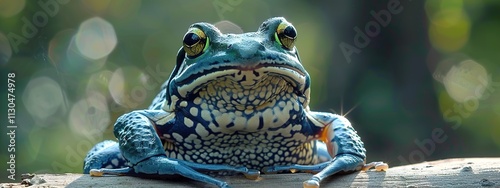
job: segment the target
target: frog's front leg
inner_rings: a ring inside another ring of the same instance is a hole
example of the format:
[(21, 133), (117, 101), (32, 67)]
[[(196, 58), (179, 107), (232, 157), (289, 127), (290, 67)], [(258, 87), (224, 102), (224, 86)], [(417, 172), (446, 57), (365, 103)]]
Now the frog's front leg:
[(251, 178), (258, 177), (259, 172), (255, 170), (249, 170), (243, 167), (235, 167), (224, 165), (208, 165), (200, 164), (168, 158), (165, 153), (162, 143), (154, 127), (159, 123), (164, 124), (173, 119), (174, 115), (160, 110), (143, 110), (132, 112), (119, 117), (114, 127), (114, 133), (118, 141), (120, 151), (123, 157), (129, 162), (131, 167), (116, 169), (94, 169), (90, 170), (90, 175), (115, 174), (131, 174), (135, 175), (146, 174), (171, 175), (176, 174), (195, 180), (216, 185), (220, 187), (228, 187), (227, 183), (216, 179), (195, 170), (224, 170), (240, 172)]
[(319, 183), (325, 178), (339, 172), (350, 172), (369, 169), (372, 165), (378, 169), (385, 170), (388, 168), (387, 164), (381, 162), (371, 163), (367, 166), (365, 165), (366, 151), (363, 143), (350, 123), (345, 117), (336, 114), (312, 112), (310, 120), (314, 121), (315, 120), (326, 126), (321, 132), (319, 137), (327, 146), (328, 152), (333, 159), (329, 162), (325, 162), (324, 167), (321, 171), (314, 175), (308, 180), (304, 182), (304, 187), (319, 187)]
[(308, 180), (304, 182), (304, 187), (319, 187), (319, 183), (325, 178), (331, 175), (341, 172), (350, 172), (362, 170), (367, 170), (374, 166), (379, 170), (385, 170), (388, 168), (387, 164), (380, 162), (371, 163), (365, 166), (366, 151), (363, 143), (348, 120), (342, 116), (329, 113), (313, 112), (309, 112), (308, 117), (310, 123), (324, 127), (318, 134), (318, 139), (322, 141), (326, 144), (331, 160), (329, 161), (314, 165), (300, 165), (280, 166), (270, 167), (264, 170), (267, 172), (273, 172), (294, 169), (294, 170), (315, 172), (319, 172), (314, 175)]

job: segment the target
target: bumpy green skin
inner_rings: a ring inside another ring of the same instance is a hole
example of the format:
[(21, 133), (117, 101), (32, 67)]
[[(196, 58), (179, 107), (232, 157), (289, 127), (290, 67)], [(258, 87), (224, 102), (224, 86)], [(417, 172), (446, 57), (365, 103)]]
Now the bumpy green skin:
[(204, 32), (208, 41), (204, 51), (195, 57), (188, 57), (183, 48), (179, 51), (176, 67), (149, 108), (145, 110), (134, 111), (119, 117), (113, 130), (119, 142), (106, 141), (99, 144), (91, 150), (85, 160), (84, 172), (88, 173), (93, 169), (98, 172), (140, 175), (149, 174), (179, 174), (190, 178), (224, 187), (229, 185), (198, 171), (231, 171), (244, 174), (253, 178), (257, 177), (260, 171), (267, 173), (291, 170), (319, 172), (303, 184), (304, 186), (316, 186), (325, 177), (341, 171), (347, 172), (357, 170), (364, 164), (365, 152), (362, 142), (348, 121), (343, 117), (335, 114), (309, 111), (309, 97), (310, 77), (301, 64), (296, 47), (286, 48), (275, 33), (280, 24), (290, 24), (283, 18), (271, 18), (263, 23), (256, 32), (237, 34), (223, 34), (215, 27), (206, 23), (193, 24), (190, 28), (197, 28)]

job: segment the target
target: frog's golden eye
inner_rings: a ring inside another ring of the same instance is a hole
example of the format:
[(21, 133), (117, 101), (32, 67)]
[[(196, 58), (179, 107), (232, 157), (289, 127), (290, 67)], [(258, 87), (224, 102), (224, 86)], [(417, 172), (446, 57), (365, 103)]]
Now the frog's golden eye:
[(209, 40), (203, 31), (197, 28), (191, 28), (184, 36), (183, 42), (183, 46), (184, 50), (188, 56), (192, 58), (196, 57), (200, 55), (205, 51), (208, 46)]
[(287, 22), (282, 22), (278, 27), (275, 34), (275, 40), (284, 47), (289, 50), (292, 50), (294, 46), (294, 43), (296, 39), (297, 35), (296, 29), (291, 24)]

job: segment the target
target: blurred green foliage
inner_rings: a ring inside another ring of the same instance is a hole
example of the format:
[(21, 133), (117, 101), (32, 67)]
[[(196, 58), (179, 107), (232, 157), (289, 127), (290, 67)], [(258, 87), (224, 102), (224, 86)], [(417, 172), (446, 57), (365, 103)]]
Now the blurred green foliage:
[[(112, 125), (118, 116), (135, 109), (146, 108), (157, 93), (162, 82), (167, 79), (173, 66), (176, 54), (182, 43), (182, 38), (190, 24), (201, 21), (213, 23), (228, 19), (246, 32), (255, 31), (262, 22), (270, 17), (283, 16), (298, 29), (297, 45), (304, 65), (312, 77), (311, 109), (346, 114), (364, 141), (368, 152), (368, 161), (384, 160), (392, 166), (442, 158), (500, 156), (500, 48), (499, 1), (490, 0), (410, 1), (310, 1), (218, 0), (175, 1), (105, 0), (71, 1), (42, 0), (34, 1), (19, 0), (15, 1), (0, 1), (0, 71), (5, 83), (7, 72), (16, 73), (16, 166), (17, 174), (32, 172), (81, 172), (83, 159), (91, 146), (105, 139), (115, 139), (112, 133)], [(9, 139), (5, 135), (1, 137), (0, 167), (4, 170), (10, 153), (6, 152)], [(1, 133), (7, 133), (5, 115), (2, 114)], [(353, 53), (347, 56), (341, 43), (349, 45)], [(0, 92), (3, 99), (8, 98), (6, 85)], [(8, 114), (4, 100), (0, 109), (3, 114)], [(364, 40), (357, 35), (371, 35)], [(399, 11), (391, 12), (391, 7), (396, 7)]]

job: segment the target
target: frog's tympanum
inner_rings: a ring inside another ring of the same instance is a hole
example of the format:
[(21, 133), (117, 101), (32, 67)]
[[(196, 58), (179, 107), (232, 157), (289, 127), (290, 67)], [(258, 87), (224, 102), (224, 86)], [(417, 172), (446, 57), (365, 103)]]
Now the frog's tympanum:
[(133, 111), (118, 118), (114, 126), (114, 134), (119, 142), (105, 141), (98, 144), (89, 152), (84, 162), (84, 172), (96, 176), (107, 174), (115, 174), (145, 176), (149, 174), (160, 175), (180, 175), (191, 179), (216, 185), (220, 187), (228, 187), (228, 184), (211, 176), (211, 172), (244, 174), (247, 178), (256, 179), (261, 173), (292, 172), (307, 172), (316, 173), (310, 179), (304, 182), (304, 187), (319, 187), (320, 180), (339, 172), (351, 172), (375, 166), (379, 169), (385, 170), (387, 165), (381, 162), (365, 164), (365, 149), (361, 140), (347, 119), (340, 115), (329, 113), (311, 111), (309, 107), (310, 97), (310, 76), (302, 65), (295, 45), (298, 35), (294, 26), (283, 18), (271, 18), (263, 23), (256, 32), (237, 34), (223, 34), (213, 25), (206, 23), (197, 23), (190, 26), (183, 39), (183, 44), (178, 53), (175, 68), (148, 109)]

